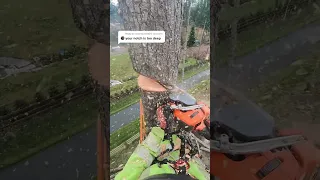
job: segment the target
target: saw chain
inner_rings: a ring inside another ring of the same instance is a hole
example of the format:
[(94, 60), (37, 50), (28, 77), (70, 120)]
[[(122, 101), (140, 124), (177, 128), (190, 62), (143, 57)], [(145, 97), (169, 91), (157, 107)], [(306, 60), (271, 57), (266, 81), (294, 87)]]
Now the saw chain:
[(237, 154), (245, 154), (260, 153), (265, 152), (270, 150), (288, 146), (303, 142), (307, 141), (306, 140), (302, 135), (295, 135), (279, 137), (251, 142), (245, 143), (231, 143), (229, 142), (229, 138), (227, 135), (223, 134), (219, 140), (211, 140), (210, 144), (211, 144), (210, 148), (212, 152), (213, 151), (219, 152), (236, 155)]

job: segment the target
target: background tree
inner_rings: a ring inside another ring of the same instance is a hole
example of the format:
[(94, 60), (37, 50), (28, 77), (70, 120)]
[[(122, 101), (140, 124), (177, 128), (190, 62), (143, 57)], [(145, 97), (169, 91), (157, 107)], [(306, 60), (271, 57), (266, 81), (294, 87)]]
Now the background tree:
[[(231, 57), (229, 61), (229, 65), (232, 66), (233, 66), (235, 58), (236, 58), (237, 41), (238, 29), (238, 24), (239, 18), (237, 17), (235, 18), (234, 18), (231, 24)], [(233, 0), (233, 7), (238, 8), (240, 5), (240, 0)]]
[(185, 66), (185, 62), (187, 58), (187, 50), (188, 34), (188, 30), (190, 22), (190, 16), (191, 8), (193, 0), (188, 0), (186, 1), (185, 2), (183, 8), (184, 9), (183, 20), (184, 23), (183, 24), (185, 27), (185, 39), (183, 45), (183, 49), (182, 53), (184, 55), (180, 57), (182, 57), (182, 79), (184, 79)]
[[(169, 1), (157, 0), (151, 0), (147, 1), (139, 0), (119, 0), (120, 15), (123, 20), (125, 30), (130, 31), (165, 31), (166, 41), (162, 44), (155, 43), (139, 44), (129, 44), (129, 53), (134, 70), (141, 75), (151, 78), (169, 87), (176, 84), (178, 75), (178, 67), (180, 59), (181, 47), (182, 8), (182, 0)], [(148, 92), (142, 90), (142, 101), (144, 108), (146, 122), (147, 134), (151, 126), (156, 126), (156, 108), (159, 103), (168, 98), (168, 94), (165, 92)]]
[(195, 37), (195, 27), (192, 27), (190, 32), (187, 44), (188, 47), (190, 47), (194, 46), (196, 38)]
[(121, 23), (121, 19), (118, 13), (118, 6), (112, 3), (110, 3), (110, 23)]
[[(218, 41), (218, 36), (219, 26), (218, 28), (219, 20), (219, 12), (221, 11), (222, 3), (223, 5), (223, 0), (212, 0), (210, 6), (211, 7), (210, 10), (210, 45), (211, 52), (210, 53), (210, 63), (211, 61), (210, 70), (212, 72), (214, 72), (214, 68), (216, 67), (216, 62), (215, 64), (216, 58), (215, 60), (216, 55), (215, 48), (216, 50), (216, 45)], [(215, 74), (211, 73), (210, 75), (212, 79), (214, 77), (213, 75)]]
[(207, 31), (210, 31), (210, 25), (209, 27), (210, 19), (210, 1), (208, 0), (196, 0), (195, 5), (191, 10), (190, 14), (191, 18), (191, 22), (193, 23), (195, 27), (201, 27), (202, 29), (204, 26)]

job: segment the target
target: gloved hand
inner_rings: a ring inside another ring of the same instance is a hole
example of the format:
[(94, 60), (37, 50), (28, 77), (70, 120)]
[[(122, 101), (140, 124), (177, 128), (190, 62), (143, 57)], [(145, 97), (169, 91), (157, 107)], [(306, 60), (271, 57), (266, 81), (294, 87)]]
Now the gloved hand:
[(164, 136), (164, 131), (159, 127), (154, 127), (143, 142), (137, 146), (137, 147), (133, 153), (128, 160), (122, 171), (117, 174), (115, 178), (115, 180), (138, 180), (144, 170), (151, 166), (152, 163), (155, 158), (156, 157), (160, 155), (160, 145), (163, 140)]
[[(172, 161), (178, 160), (180, 156), (181, 140), (178, 136), (172, 135), (173, 144), (171, 145), (168, 140), (164, 140), (164, 131), (159, 127), (154, 127), (143, 142), (139, 144), (129, 159), (121, 172), (116, 175), (115, 180), (138, 180), (157, 174), (175, 174), (174, 164), (152, 164), (157, 157), (159, 161), (166, 159)], [(198, 157), (194, 156), (195, 157), (189, 157), (188, 164), (189, 162), (189, 167), (186, 171), (189, 175), (197, 179), (202, 180), (209, 180), (211, 175), (206, 171), (205, 166), (202, 162)], [(166, 155), (162, 153), (168, 148), (173, 150)], [(187, 154), (188, 152), (187, 148), (186, 150)]]
[(210, 175), (208, 171), (206, 170), (205, 166), (201, 160), (201, 159), (196, 156), (192, 156), (188, 162), (189, 164), (189, 169), (188, 167), (187, 172), (190, 176), (199, 180), (208, 180), (210, 179)]

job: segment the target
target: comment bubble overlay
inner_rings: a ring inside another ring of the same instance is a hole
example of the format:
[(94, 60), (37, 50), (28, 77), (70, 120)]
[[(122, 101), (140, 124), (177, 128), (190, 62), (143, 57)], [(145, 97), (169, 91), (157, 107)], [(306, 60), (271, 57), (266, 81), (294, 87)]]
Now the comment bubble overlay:
[(163, 31), (118, 31), (118, 44), (125, 43), (164, 43), (165, 41), (165, 32)]

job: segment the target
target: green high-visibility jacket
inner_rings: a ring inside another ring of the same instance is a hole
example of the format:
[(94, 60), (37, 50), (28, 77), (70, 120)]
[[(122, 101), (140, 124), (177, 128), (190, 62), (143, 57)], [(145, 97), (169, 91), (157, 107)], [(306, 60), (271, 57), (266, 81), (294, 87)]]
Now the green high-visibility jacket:
[[(116, 175), (115, 180), (143, 180), (143, 179), (153, 175), (164, 174), (176, 174), (175, 170), (168, 164), (151, 164), (157, 156), (158, 157), (163, 149), (173, 149), (169, 140), (164, 140), (164, 131), (159, 127), (154, 127), (143, 142), (139, 144), (133, 153), (128, 160), (122, 171), (121, 171)], [(210, 175), (206, 170), (204, 165), (199, 158), (193, 157), (188, 163), (190, 164), (190, 167), (187, 171), (187, 173), (199, 180), (210, 180)], [(167, 159), (173, 161), (178, 160), (180, 155), (180, 149), (175, 151), (171, 151), (168, 156), (162, 159), (157, 158), (160, 160)], [(178, 143), (180, 139), (176, 135), (172, 135), (172, 139), (174, 146)]]

